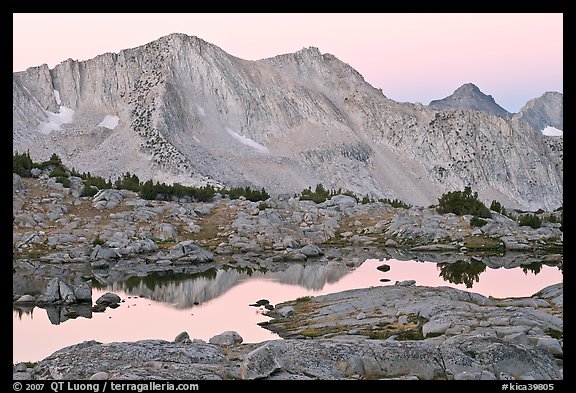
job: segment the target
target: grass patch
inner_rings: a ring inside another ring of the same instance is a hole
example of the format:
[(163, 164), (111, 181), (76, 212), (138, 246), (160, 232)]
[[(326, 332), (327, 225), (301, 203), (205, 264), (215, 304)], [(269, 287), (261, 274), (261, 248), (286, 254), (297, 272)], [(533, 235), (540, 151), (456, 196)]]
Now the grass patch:
[(468, 250), (479, 251), (504, 251), (504, 246), (501, 240), (488, 237), (484, 236), (471, 236), (464, 238), (464, 245)]
[(563, 332), (555, 329), (549, 328), (544, 331), (546, 334), (556, 339), (562, 339), (563, 337)]
[(305, 329), (297, 333), (305, 337), (311, 337), (311, 338), (329, 335), (334, 336), (342, 332), (342, 327), (334, 326), (326, 326), (322, 327), (316, 328), (311, 328)]
[(260, 202), (258, 206), (258, 208), (260, 211), (265, 210), (269, 208), (271, 208), (273, 207), (269, 204), (264, 202)]
[(55, 250), (52, 246), (48, 245), (47, 241), (40, 243), (32, 243), (28, 244), (28, 247), (24, 248), (17, 249), (13, 249), (13, 254), (16, 259), (24, 258), (31, 259), (39, 259), (40, 257), (47, 256)]
[(387, 322), (382, 322), (378, 323), (371, 329), (364, 329), (359, 333), (373, 339), (385, 340), (392, 336), (396, 336), (396, 340), (400, 341), (411, 340), (422, 340), (426, 338), (422, 333), (422, 325), (428, 321), (426, 318), (413, 314), (408, 314), (408, 323), (402, 324), (395, 322), (391, 323)]
[(39, 362), (24, 361), (26, 362), (21, 362), (17, 364), (22, 364), (26, 365), (27, 368), (34, 368), (38, 363)]
[(105, 243), (105, 241), (103, 239), (102, 240), (98, 234), (94, 240), (93, 239), (92, 245), (95, 246), (100, 245), (104, 245)]
[(299, 297), (294, 301), (299, 302), (306, 302), (311, 300), (311, 296), (302, 296), (304, 297)]
[(400, 341), (415, 340), (422, 340), (425, 338), (422, 333), (421, 330), (408, 330), (400, 332), (396, 338), (396, 340)]

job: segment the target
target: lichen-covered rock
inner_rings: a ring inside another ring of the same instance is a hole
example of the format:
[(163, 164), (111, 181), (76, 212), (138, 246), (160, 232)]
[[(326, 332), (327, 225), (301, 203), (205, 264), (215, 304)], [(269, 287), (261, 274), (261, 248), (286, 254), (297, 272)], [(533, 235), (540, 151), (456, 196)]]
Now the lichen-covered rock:
[(239, 344), (243, 342), (243, 338), (235, 331), (226, 331), (209, 339), (209, 343), (221, 346), (230, 346)]
[(216, 346), (199, 342), (195, 342), (191, 344), (173, 343), (161, 340), (146, 340), (134, 342), (101, 344), (95, 341), (89, 341), (61, 349), (39, 363), (30, 374), (33, 379), (77, 379), (86, 380), (98, 373), (107, 373), (110, 380), (129, 379), (147, 380), (152, 379), (189, 379), (193, 380), (222, 379), (227, 375), (225, 369), (229, 362), (223, 352)]

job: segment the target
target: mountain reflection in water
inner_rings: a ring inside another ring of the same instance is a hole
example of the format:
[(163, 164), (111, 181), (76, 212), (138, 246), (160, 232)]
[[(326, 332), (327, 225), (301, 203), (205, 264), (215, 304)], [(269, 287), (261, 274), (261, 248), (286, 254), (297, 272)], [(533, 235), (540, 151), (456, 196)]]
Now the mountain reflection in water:
[(274, 272), (264, 270), (255, 270), (248, 268), (213, 270), (200, 274), (188, 276), (165, 276), (153, 274), (143, 278), (133, 278), (127, 281), (115, 283), (106, 288), (112, 292), (120, 290), (132, 295), (140, 295), (156, 301), (173, 304), (176, 308), (189, 308), (195, 304), (202, 303), (220, 296), (238, 284), (253, 279), (260, 279), (274, 281), (282, 284), (295, 285), (311, 290), (319, 291), (327, 284), (334, 283), (353, 270), (340, 263), (330, 263), (326, 264), (314, 264), (310, 265), (292, 264), (286, 270)]
[[(537, 264), (508, 268), (484, 267), (460, 257), (461, 263), (454, 261), (443, 264), (392, 259), (369, 259), (356, 268), (347, 268), (344, 261), (317, 262), (309, 264), (289, 263), (283, 265), (269, 266), (269, 270), (254, 270), (246, 268), (208, 271), (200, 275), (184, 276), (167, 272), (129, 280), (106, 287), (93, 287), (93, 302), (106, 292), (116, 292), (123, 300), (120, 307), (86, 315), (72, 306), (49, 307), (44, 310), (33, 307), (14, 307), (13, 320), (13, 361), (38, 361), (65, 346), (88, 340), (104, 342), (156, 339), (171, 340), (182, 331), (188, 332), (190, 337), (204, 340), (228, 330), (236, 331), (249, 343), (279, 338), (275, 334), (257, 325), (269, 319), (262, 309), (249, 306), (260, 299), (268, 299), (273, 305), (288, 300), (380, 285), (393, 285), (397, 281), (413, 279), (418, 285), (455, 287), (466, 290), (466, 284), (473, 284), (472, 292), (495, 297), (530, 296), (546, 286), (564, 281), (560, 267)], [(391, 267), (384, 273), (376, 268), (384, 263)], [(381, 283), (382, 278), (390, 281)], [(461, 283), (452, 283), (446, 279)]]

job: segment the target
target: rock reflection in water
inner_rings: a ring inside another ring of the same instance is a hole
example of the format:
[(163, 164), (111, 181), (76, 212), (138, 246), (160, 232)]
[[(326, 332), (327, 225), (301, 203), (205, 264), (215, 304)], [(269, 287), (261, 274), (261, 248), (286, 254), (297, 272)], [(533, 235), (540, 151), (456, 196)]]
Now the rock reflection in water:
[(109, 291), (122, 290), (129, 294), (136, 295), (142, 295), (153, 300), (173, 304), (178, 308), (186, 308), (191, 307), (196, 303), (202, 303), (220, 296), (236, 285), (248, 280), (255, 279), (270, 280), (284, 284), (297, 285), (307, 289), (319, 291), (328, 283), (334, 283), (353, 270), (340, 263), (331, 262), (326, 264), (314, 264), (310, 265), (296, 264), (290, 264), (286, 270), (280, 271), (255, 270), (248, 268), (213, 270), (200, 274), (191, 276), (160, 276), (156, 274), (141, 278), (134, 278), (128, 281), (115, 283), (107, 287)]
[(72, 306), (61, 306), (59, 305), (39, 307), (35, 306), (14, 306), (13, 311), (20, 321), (25, 315), (31, 319), (33, 319), (35, 308), (41, 308), (45, 309), (47, 317), (52, 325), (58, 325), (71, 319), (74, 319), (80, 317), (90, 319), (92, 318), (91, 304), (76, 304)]

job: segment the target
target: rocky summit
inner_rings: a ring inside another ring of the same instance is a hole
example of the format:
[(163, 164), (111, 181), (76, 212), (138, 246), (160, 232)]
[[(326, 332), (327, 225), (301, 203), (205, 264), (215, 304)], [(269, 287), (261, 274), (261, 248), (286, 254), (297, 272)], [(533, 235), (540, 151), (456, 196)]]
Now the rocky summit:
[(429, 106), (438, 109), (470, 109), (506, 118), (513, 116), (507, 111), (498, 105), (492, 96), (484, 94), (477, 86), (471, 83), (467, 83), (455, 90), (453, 94), (445, 98), (438, 100), (434, 100), (430, 102)]
[(499, 200), (507, 206), (528, 209), (553, 209), (561, 206), (563, 188), (562, 137), (543, 135), (520, 117), (496, 116), (482, 112), (482, 108), (437, 109), (422, 105), (395, 102), (366, 82), (358, 72), (332, 55), (312, 47), (266, 59), (251, 61), (240, 59), (199, 38), (173, 33), (143, 46), (106, 54), (81, 62), (70, 59), (50, 69), (45, 65), (13, 73), (13, 150), (28, 151), (36, 162), (57, 153), (68, 167), (113, 179), (128, 170), (141, 178), (195, 186), (212, 185), (264, 187), (273, 195), (293, 194), (320, 183), (331, 189), (342, 189), (377, 198), (398, 198), (414, 205), (429, 206), (442, 194), (471, 184), (483, 200)]

